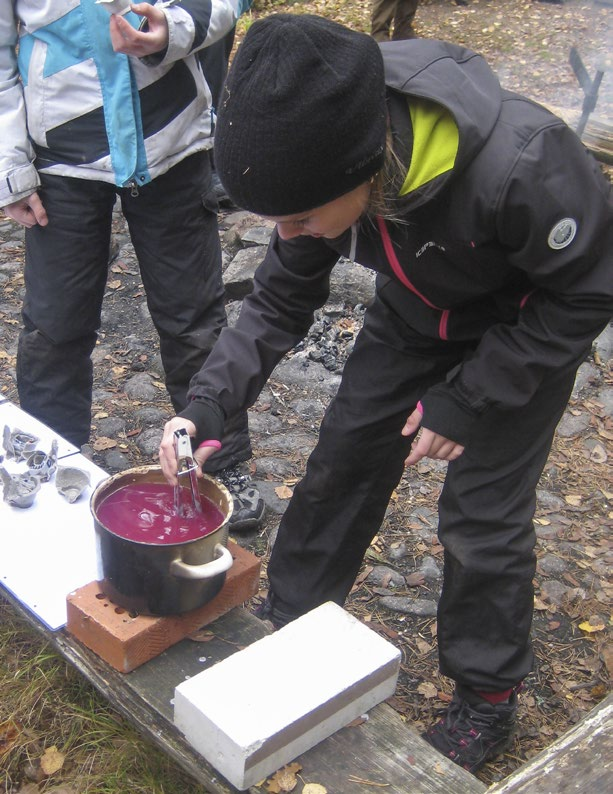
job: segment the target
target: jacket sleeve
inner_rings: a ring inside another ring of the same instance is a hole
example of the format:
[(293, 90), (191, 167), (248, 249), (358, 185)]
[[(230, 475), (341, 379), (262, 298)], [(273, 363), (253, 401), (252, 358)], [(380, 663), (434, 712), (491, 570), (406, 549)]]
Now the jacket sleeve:
[(526, 406), (542, 381), (553, 371), (577, 368), (588, 353), (592, 343), (611, 318), (613, 307), (613, 202), (610, 184), (574, 132), (557, 120), (535, 134), (523, 149), (508, 179), (497, 210), (499, 240), (507, 249), (510, 264), (526, 273), (532, 285), (515, 323), (494, 325), (485, 334), (472, 355), (441, 384), (428, 391), (422, 400), (425, 426), (462, 444), (468, 443), (473, 425), (492, 406), (511, 409)]
[[(222, 406), (226, 418), (254, 403), (274, 368), (286, 352), (305, 336), (312, 324), (314, 311), (323, 305), (328, 297), (330, 273), (339, 256), (320, 239), (299, 237), (283, 242), (274, 231), (265, 259), (256, 271), (253, 292), (244, 299), (239, 318), (234, 328), (224, 328), (205, 364), (192, 380), (188, 396), (189, 400), (212, 399)], [(191, 418), (189, 405), (181, 415)]]
[(234, 27), (240, 15), (245, 9), (245, 0), (184, 0), (179, 4), (169, 6), (163, 9), (168, 24), (169, 40), (166, 50), (162, 53), (142, 59), (149, 65), (164, 64), (181, 60), (198, 50), (211, 45), (220, 39)]
[(4, 207), (35, 192), (40, 184), (39, 176), (33, 164), (34, 154), (27, 132), (25, 107), (21, 81), (18, 74), (16, 49), (18, 36), (14, 2), (2, 2), (0, 6), (0, 117), (2, 121), (2, 132), (0, 136), (0, 206)]

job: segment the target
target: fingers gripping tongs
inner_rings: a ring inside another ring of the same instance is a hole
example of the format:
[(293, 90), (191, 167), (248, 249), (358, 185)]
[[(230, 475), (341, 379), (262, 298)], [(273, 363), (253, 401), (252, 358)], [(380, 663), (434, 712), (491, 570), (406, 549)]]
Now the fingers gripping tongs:
[[(174, 510), (176, 515), (190, 515), (190, 508), (199, 513), (202, 512), (197, 475), (197, 465), (194, 460), (192, 453), (190, 437), (185, 428), (174, 431), (174, 444), (178, 467), (177, 475), (178, 481), (174, 488)], [(191, 503), (186, 504), (182, 497), (187, 488), (182, 486), (180, 481), (187, 476), (191, 495)]]

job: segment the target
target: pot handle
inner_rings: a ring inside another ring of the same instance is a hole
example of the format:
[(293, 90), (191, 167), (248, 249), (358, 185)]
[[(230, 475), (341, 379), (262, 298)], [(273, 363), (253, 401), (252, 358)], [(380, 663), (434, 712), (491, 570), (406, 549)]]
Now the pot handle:
[(170, 565), (170, 572), (177, 577), (187, 579), (208, 579), (228, 571), (232, 565), (233, 561), (232, 555), (228, 549), (220, 543), (217, 543), (214, 548), (214, 553), (218, 556), (210, 562), (198, 565), (191, 565), (178, 559), (172, 561)]

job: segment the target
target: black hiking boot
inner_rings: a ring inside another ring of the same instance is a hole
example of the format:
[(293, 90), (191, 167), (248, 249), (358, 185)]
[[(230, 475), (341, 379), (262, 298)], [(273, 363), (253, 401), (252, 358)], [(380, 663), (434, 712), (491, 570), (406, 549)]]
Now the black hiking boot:
[(234, 507), (229, 526), (230, 532), (254, 532), (260, 529), (265, 508), (264, 502), (258, 490), (248, 474), (244, 470), (240, 463), (211, 473), (228, 489), (233, 499)]
[(459, 695), (456, 691), (442, 718), (429, 729), (423, 736), (434, 748), (460, 766), (473, 773), (508, 747), (513, 737), (516, 721), (518, 686), (512, 692), (508, 701), (494, 705), (484, 700), (474, 703), (470, 703)]

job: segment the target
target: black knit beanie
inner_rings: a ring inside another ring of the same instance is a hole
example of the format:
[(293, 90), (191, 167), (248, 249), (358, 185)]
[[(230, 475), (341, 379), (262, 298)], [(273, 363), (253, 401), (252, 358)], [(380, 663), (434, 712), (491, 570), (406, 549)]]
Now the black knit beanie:
[(261, 215), (278, 216), (300, 213), (323, 205), (354, 189), (378, 171), (384, 161), (386, 128), (385, 91), (382, 55), (378, 45), (371, 37), (314, 15), (277, 14), (254, 22), (237, 52), (227, 78), (215, 132), (215, 161), (218, 174), (228, 194), (236, 205)]

